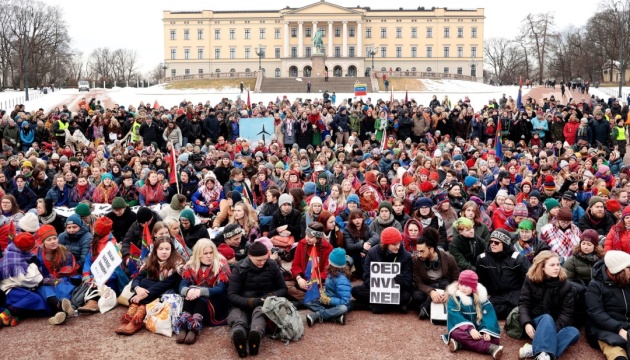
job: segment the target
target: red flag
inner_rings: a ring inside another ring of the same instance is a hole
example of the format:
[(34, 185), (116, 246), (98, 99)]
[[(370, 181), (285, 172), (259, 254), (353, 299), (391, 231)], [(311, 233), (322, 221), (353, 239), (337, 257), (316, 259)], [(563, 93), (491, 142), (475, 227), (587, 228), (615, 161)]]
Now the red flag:
[[(15, 224), (13, 220), (11, 220), (9, 225), (8, 234), (8, 241), (7, 245), (13, 242), (13, 241), (16, 236), (16, 229)], [(38, 241), (38, 244), (41, 244), (41, 241)]]
[(408, 92), (406, 89), (405, 98), (405, 103), (409, 102), (408, 101)]
[(159, 105), (156, 99), (153, 106), (153, 109), (159, 109)]
[(519, 88), (523, 87), (522, 86), (522, 76), (519, 76)]
[(169, 155), (168, 160), (170, 168), (169, 175), (169, 184), (177, 183), (176, 182), (177, 180), (176, 175), (177, 177), (176, 170), (176, 159), (175, 150), (174, 146), (172, 146), (171, 151)]
[(248, 88), (247, 97), (247, 110), (250, 111), (251, 111), (250, 93), (249, 89)]

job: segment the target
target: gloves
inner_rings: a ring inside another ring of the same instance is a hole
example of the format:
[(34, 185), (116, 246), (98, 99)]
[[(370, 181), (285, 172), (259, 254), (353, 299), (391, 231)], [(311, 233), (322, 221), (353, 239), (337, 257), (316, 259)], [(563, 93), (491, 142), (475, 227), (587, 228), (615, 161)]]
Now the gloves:
[(343, 132), (343, 129), (340, 127), (338, 127), (337, 131), (338, 129), (338, 132)]
[(45, 285), (51, 286), (55, 285), (56, 280), (55, 279), (51, 277), (48, 277), (43, 279), (42, 284)]
[(323, 288), (320, 292), (320, 303), (325, 305), (329, 305), (331, 300), (329, 296), (327, 296), (324, 289)]
[(404, 283), (404, 279), (402, 274), (399, 274), (394, 277), (394, 282), (399, 285), (403, 285)]

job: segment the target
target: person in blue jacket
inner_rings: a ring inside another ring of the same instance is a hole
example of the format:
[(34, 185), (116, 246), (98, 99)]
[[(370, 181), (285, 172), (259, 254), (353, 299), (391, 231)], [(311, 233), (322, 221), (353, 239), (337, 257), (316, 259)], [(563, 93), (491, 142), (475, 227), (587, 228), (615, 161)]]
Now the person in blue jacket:
[(69, 200), (70, 189), (67, 185), (64, 177), (61, 173), (55, 176), (55, 185), (48, 191), (46, 195), (46, 199), (51, 199), (54, 207), (58, 207), (62, 206), (69, 207), (70, 205), (70, 198)]
[(29, 122), (24, 122), (20, 131), (20, 141), (22, 145), (22, 151), (26, 152), (31, 146), (34, 141), (35, 136), (35, 132), (31, 126)]
[(67, 218), (65, 223), (66, 229), (63, 233), (59, 234), (58, 239), (60, 244), (65, 246), (74, 256), (78, 265), (82, 269), (89, 252), (93, 237), (88, 228), (77, 213), (71, 215)]
[(325, 321), (336, 322), (345, 325), (346, 319), (346, 313), (348, 313), (351, 296), (350, 272), (346, 264), (346, 251), (342, 248), (336, 248), (329, 254), (329, 265), (326, 270), (328, 275), (324, 288), (319, 298), (305, 304), (313, 313), (307, 314), (307, 323), (310, 328), (316, 323)]

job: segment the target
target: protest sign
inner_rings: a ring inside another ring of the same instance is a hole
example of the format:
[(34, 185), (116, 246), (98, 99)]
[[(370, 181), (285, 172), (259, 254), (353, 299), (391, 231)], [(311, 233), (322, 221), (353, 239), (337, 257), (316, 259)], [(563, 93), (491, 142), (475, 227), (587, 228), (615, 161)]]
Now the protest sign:
[(104, 285), (114, 272), (116, 268), (123, 262), (118, 252), (116, 247), (112, 242), (108, 242), (104, 249), (101, 252), (90, 268), (97, 285)]
[(375, 304), (389, 304), (398, 305), (400, 302), (400, 286), (394, 282), (394, 277), (400, 273), (401, 267), (399, 263), (381, 262), (372, 262), (370, 265), (370, 303)]

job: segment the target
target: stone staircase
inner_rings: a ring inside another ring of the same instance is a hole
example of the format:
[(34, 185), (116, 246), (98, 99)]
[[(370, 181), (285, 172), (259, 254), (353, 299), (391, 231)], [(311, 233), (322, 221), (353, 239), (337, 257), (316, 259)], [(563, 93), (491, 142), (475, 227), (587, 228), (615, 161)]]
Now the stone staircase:
[(260, 87), (260, 92), (265, 93), (275, 93), (279, 94), (290, 93), (306, 93), (308, 80), (311, 82), (311, 93), (316, 94), (322, 94), (326, 89), (330, 93), (334, 92), (339, 93), (354, 93), (354, 85), (357, 81), (362, 84), (366, 84), (369, 94), (372, 90), (372, 85), (369, 78), (361, 77), (330, 77), (328, 82), (324, 82), (324, 78), (315, 77), (307, 78), (301, 78), (303, 81), (298, 81), (294, 78), (284, 78), (264, 77)]

